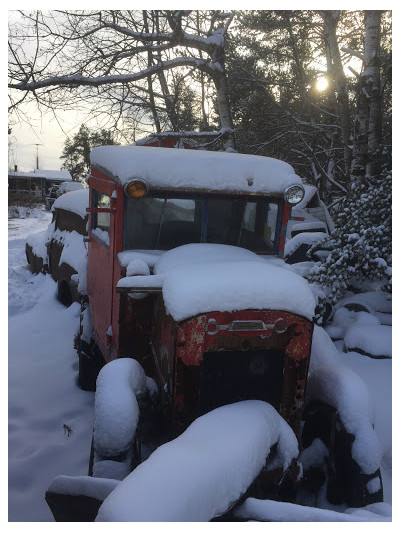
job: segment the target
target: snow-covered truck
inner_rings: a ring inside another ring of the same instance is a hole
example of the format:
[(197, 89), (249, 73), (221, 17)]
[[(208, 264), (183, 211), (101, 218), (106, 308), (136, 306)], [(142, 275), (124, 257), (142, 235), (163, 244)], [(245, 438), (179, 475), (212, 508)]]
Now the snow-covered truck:
[[(131, 146), (104, 146), (92, 150), (89, 189), (87, 253), (87, 289), (81, 291), (81, 323), (76, 341), (79, 357), (79, 383), (85, 390), (94, 390), (97, 381), (94, 432), (88, 479), (62, 477), (50, 486), (46, 498), (57, 520), (94, 520), (101, 504), (99, 515), (115, 521), (115, 515), (106, 513), (108, 492), (117, 495), (116, 485), (134, 476), (132, 494), (140, 492), (140, 480), (154, 454), (138, 467), (145, 457), (148, 423), (155, 420), (156, 429), (164, 428), (155, 440), (158, 444), (168, 441), (193, 443), (193, 424), (228, 406), (255, 402), (272, 410), (276, 435), (264, 450), (263, 462), (248, 460), (252, 467), (233, 492), (226, 502), (229, 506), (243, 494), (276, 499), (293, 499), (298, 490), (316, 492), (327, 486), (329, 499), (355, 507), (383, 500), (378, 451), (368, 445), (375, 440), (371, 421), (357, 403), (355, 419), (345, 400), (352, 397), (345, 392), (357, 382), (334, 366), (320, 369), (316, 361), (326, 358), (320, 330), (313, 322), (316, 300), (308, 284), (282, 261), (286, 230), (292, 209), (304, 196), (302, 181), (288, 164), (271, 158), (238, 154)], [(299, 460), (297, 453), (282, 461), (283, 434), (290, 432), (306, 459)], [(320, 377), (325, 386), (318, 387), (312, 379), (311, 402), (305, 407), (305, 401), (312, 349), (317, 350), (312, 377)], [(239, 467), (234, 442), (229, 442), (233, 470)], [(171, 463), (171, 455), (165, 451), (166, 461)], [(175, 464), (176, 471), (187, 467)], [(360, 454), (360, 441), (365, 444)]]

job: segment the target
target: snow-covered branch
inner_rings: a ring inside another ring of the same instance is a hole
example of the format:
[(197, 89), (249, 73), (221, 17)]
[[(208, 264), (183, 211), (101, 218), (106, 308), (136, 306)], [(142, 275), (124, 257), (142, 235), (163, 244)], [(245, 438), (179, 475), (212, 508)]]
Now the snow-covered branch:
[(358, 58), (364, 62), (365, 62), (365, 55), (359, 52), (347, 47), (341, 47), (341, 51), (342, 51)]
[(104, 76), (87, 77), (82, 75), (56, 76), (41, 80), (28, 82), (12, 83), (8, 85), (9, 88), (32, 91), (51, 86), (90, 86), (97, 87), (102, 85), (117, 84), (124, 84), (144, 79), (161, 71), (169, 70), (181, 66), (188, 66), (202, 69), (212, 75), (219, 69), (210, 62), (193, 57), (179, 57), (169, 60), (160, 62), (157, 64), (132, 74), (120, 74)]

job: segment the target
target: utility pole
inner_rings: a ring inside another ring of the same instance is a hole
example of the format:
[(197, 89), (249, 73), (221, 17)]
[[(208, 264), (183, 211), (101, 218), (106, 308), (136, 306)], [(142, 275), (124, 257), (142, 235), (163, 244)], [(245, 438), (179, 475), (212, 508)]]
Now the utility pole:
[(36, 169), (39, 169), (39, 162), (38, 151), (38, 147), (42, 145), (42, 143), (34, 143), (32, 144), (36, 146)]

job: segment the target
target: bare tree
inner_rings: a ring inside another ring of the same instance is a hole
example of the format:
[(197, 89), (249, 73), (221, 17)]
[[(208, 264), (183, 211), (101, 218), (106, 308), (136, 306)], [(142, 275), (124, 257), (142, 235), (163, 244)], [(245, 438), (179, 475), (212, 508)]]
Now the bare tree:
[(187, 76), (194, 71), (201, 71), (212, 80), (215, 91), (220, 129), (215, 135), (224, 137), (224, 149), (235, 150), (235, 140), (228, 96), (225, 68), (224, 43), (226, 34), (233, 18), (233, 14), (216, 11), (204, 12), (200, 32), (199, 25), (195, 25), (196, 14), (189, 11), (166, 11), (152, 12), (142, 11), (61, 11), (37, 12), (21, 12), (19, 22), (11, 26), (9, 71), (11, 95), (11, 110), (23, 101), (34, 100), (40, 105), (52, 109), (63, 108), (78, 103), (97, 102), (96, 110), (103, 112), (106, 106), (120, 120), (124, 118), (128, 110), (139, 109), (145, 114), (152, 115), (156, 130), (160, 130), (159, 111), (165, 111), (172, 119), (168, 84), (164, 75), (170, 71), (184, 72)]

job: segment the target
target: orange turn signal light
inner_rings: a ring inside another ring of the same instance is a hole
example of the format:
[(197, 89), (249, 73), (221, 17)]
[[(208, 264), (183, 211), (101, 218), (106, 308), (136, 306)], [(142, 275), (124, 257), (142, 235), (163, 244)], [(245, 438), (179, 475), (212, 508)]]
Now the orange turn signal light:
[(124, 188), (125, 192), (129, 197), (134, 198), (140, 198), (146, 195), (148, 191), (146, 183), (142, 180), (135, 179), (130, 181), (125, 184)]

